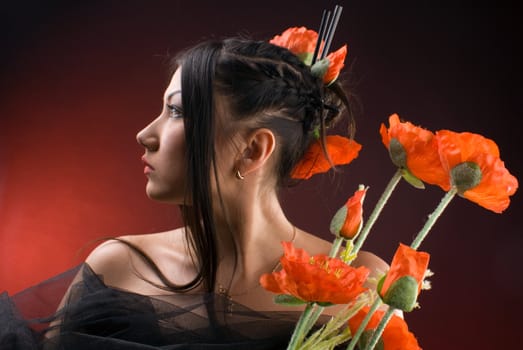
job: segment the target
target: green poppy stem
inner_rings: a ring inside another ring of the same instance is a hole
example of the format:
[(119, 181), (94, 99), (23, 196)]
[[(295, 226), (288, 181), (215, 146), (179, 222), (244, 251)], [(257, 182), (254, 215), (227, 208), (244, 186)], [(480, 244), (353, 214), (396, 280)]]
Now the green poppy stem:
[(305, 329), (304, 327), (304, 332), (307, 333), (310, 331), (315, 324), (318, 319), (321, 315), (322, 314), (325, 307), (318, 305), (317, 306), (317, 307), (310, 313), (308, 318), (307, 319), (307, 323)]
[(329, 255), (329, 257), (333, 258), (337, 256), (339, 250), (344, 240), (344, 238), (342, 237), (336, 237), (332, 244), (331, 249)]
[[(314, 310), (304, 317), (304, 321), (305, 325), (303, 329), (306, 334), (316, 322), (323, 312), (325, 307), (318, 305)], [(339, 250), (344, 240), (344, 237), (336, 237), (332, 245), (329, 255), (329, 257), (333, 258), (337, 256)]]
[(447, 206), (457, 193), (457, 189), (453, 186), (445, 195), (440, 202), (434, 211), (430, 214), (428, 219), (423, 227), (419, 232), (411, 244), (410, 247), (416, 250), (427, 235), (430, 230), (436, 221), (441, 215)]
[(373, 350), (380, 338), (387, 324), (394, 314), (395, 308), (391, 307), (389, 307), (385, 313), (379, 324), (368, 343), (365, 349), (366, 350)]
[(368, 313), (366, 315), (359, 326), (359, 327), (356, 332), (353, 336), (350, 342), (347, 347), (347, 350), (353, 350), (357, 344), (359, 340), (371, 318), (374, 313), (382, 303), (380, 298), (379, 295), (371, 306)]
[(309, 325), (308, 319), (310, 314), (313, 310), (315, 303), (309, 302), (304, 310), (301, 315), (296, 325), (290, 341), (288, 345), (287, 350), (293, 350), (297, 349), (303, 340), (306, 335), (308, 331), (307, 329)]
[(382, 194), (369, 218), (361, 232), (356, 240), (353, 251), (356, 255), (367, 237), (370, 230), (379, 216), (383, 208), (397, 185), (402, 178), (402, 174), (401, 169), (398, 169), (389, 182), (387, 186)]

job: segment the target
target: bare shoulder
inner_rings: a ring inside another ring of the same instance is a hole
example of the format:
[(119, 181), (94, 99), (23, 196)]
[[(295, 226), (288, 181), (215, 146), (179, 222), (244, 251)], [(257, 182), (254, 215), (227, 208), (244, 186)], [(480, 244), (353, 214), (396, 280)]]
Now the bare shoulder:
[(134, 286), (135, 284), (137, 275), (148, 278), (150, 274), (143, 257), (142, 253), (149, 257), (153, 257), (155, 264), (159, 267), (166, 264), (168, 259), (170, 264), (177, 257), (184, 256), (185, 249), (182, 240), (183, 234), (182, 229), (177, 229), (157, 233), (130, 235), (121, 236), (106, 241), (97, 246), (89, 255), (86, 259), (86, 262), (96, 274), (102, 275), (105, 283), (111, 286), (129, 289), (129, 285)]
[(367, 251), (360, 250), (358, 253), (357, 258), (353, 261), (352, 265), (356, 267), (360, 266), (364, 266), (370, 269), (372, 275), (377, 276), (381, 275), (387, 272), (389, 268), (389, 264), (382, 259), (382, 258), (371, 252)]

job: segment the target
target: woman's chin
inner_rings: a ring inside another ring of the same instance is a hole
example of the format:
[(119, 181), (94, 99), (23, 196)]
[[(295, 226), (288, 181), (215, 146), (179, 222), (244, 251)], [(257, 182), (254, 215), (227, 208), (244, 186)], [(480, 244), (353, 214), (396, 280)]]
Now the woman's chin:
[(159, 202), (168, 204), (177, 205), (181, 205), (185, 204), (185, 202), (182, 195), (178, 195), (171, 192), (163, 191), (156, 188), (148, 183), (146, 189), (146, 194), (149, 199)]

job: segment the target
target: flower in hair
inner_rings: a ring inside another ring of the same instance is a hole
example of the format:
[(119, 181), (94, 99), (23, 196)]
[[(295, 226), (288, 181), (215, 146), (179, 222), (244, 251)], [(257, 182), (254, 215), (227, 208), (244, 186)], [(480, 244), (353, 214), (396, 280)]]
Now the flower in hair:
[[(335, 81), (344, 65), (345, 58), (347, 53), (347, 45), (343, 45), (340, 49), (327, 55), (323, 60), (318, 61), (313, 64), (313, 58), (316, 45), (318, 38), (318, 32), (304, 27), (291, 27), (286, 30), (280, 35), (274, 36), (269, 42), (275, 45), (286, 48), (297, 56), (307, 65), (311, 66), (312, 72), (322, 78), (324, 83), (328, 85)], [(323, 41), (320, 46), (321, 51), (325, 43)]]
[(357, 157), (362, 146), (354, 140), (337, 135), (330, 135), (325, 138), (327, 152), (332, 162), (332, 163), (326, 158), (322, 148), (320, 140), (316, 140), (312, 143), (291, 173), (291, 178), (296, 179), (308, 179), (316, 174), (327, 172), (332, 166), (348, 164)]

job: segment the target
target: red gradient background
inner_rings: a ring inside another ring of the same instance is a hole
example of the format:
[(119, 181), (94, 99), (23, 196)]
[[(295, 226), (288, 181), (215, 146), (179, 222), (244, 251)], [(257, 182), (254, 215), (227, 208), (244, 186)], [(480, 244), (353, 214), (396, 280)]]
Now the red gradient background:
[[(159, 231), (180, 225), (178, 209), (149, 201), (144, 192), (145, 181), (140, 160), (142, 150), (135, 140), (135, 134), (160, 112), (162, 92), (167, 83), (168, 55), (202, 39), (245, 33), (264, 40), (290, 26), (304, 25), (316, 29), (323, 8), (333, 8), (336, 2), (269, 1), (257, 2), (222, 1), (217, 3), (169, 1), (151, 1), (29, 2), (4, 6), (0, 28), (4, 36), (1, 59), (0, 102), (0, 289), (12, 294), (81, 262), (99, 237)], [(299, 226), (329, 239), (328, 226), (331, 216), (360, 183), (370, 186), (366, 201), (366, 213), (371, 210), (394, 170), (380, 141), (378, 127), (392, 113), (432, 130), (444, 129), (477, 132), (498, 142), (505, 165), (521, 180), (522, 176), (520, 129), (515, 126), (521, 115), (521, 56), (517, 33), (521, 26), (513, 8), (466, 7), (457, 2), (431, 4), (421, 1), (380, 2), (338, 1), (345, 7), (332, 48), (348, 43), (356, 90), (364, 108), (358, 119), (357, 140), (364, 145), (359, 158), (334, 181), (330, 175), (321, 176), (283, 193), (283, 203), (290, 218)], [(421, 309), (405, 316), (424, 349), (482, 349), (515, 348), (523, 343), (520, 331), (523, 289), (520, 256), (523, 245), (520, 224), (522, 205), (519, 191), (504, 214), (494, 214), (461, 198), (455, 198), (419, 249), (430, 252), (433, 288), (420, 296)], [(364, 247), (390, 261), (399, 241), (409, 244), (443, 194), (439, 189), (414, 190), (403, 182), (393, 195)]]

